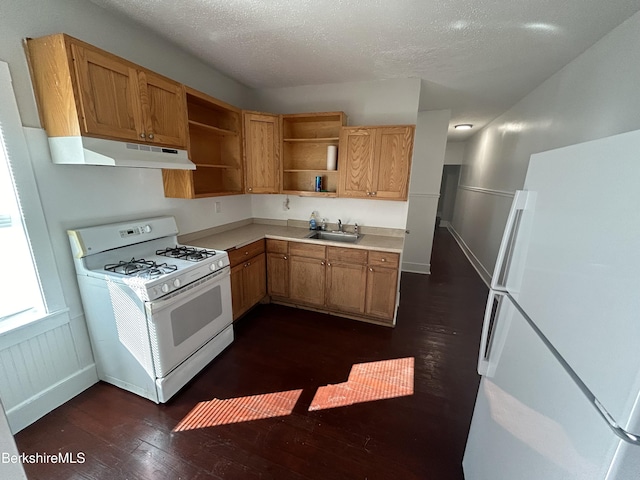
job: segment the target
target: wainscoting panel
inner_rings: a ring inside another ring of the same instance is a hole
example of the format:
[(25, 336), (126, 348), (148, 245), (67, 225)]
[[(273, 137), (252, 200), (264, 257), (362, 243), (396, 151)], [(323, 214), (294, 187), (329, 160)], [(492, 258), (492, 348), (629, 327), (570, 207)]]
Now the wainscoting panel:
[(35, 421), (42, 416), (79, 393), (97, 381), (97, 377), (94, 364), (82, 365), (79, 360), (70, 324), (66, 323), (38, 335), (0, 350), (0, 394), (11, 428), (14, 433)]

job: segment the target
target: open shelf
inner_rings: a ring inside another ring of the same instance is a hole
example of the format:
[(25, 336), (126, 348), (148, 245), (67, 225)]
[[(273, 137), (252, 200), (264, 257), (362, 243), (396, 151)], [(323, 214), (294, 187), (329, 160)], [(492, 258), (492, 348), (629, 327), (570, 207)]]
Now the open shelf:
[(196, 198), (243, 193), (243, 178), (241, 124), (241, 110), (195, 90), (187, 88), (186, 96), (187, 100), (189, 143), (188, 151), (190, 160), (197, 165), (195, 171), (163, 170), (164, 196), (176, 198)]
[[(338, 146), (341, 127), (346, 124), (346, 115), (341, 112), (326, 112), (324, 113), (315, 113), (284, 115), (282, 120), (283, 138), (282, 157), (283, 193), (304, 196), (335, 197), (338, 179), (337, 170), (327, 170), (327, 151), (329, 146)], [(323, 177), (323, 188), (327, 192), (315, 192), (315, 178), (318, 174)]]

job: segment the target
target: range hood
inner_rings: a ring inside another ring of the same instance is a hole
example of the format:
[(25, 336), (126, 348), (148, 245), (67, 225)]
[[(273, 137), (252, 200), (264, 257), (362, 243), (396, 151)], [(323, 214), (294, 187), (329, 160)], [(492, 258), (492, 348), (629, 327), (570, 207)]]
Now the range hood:
[(172, 169), (195, 170), (196, 166), (189, 159), (186, 150), (102, 139), (89, 137), (70, 136), (66, 137), (48, 137), (53, 162), (60, 164), (74, 164), (150, 168)]

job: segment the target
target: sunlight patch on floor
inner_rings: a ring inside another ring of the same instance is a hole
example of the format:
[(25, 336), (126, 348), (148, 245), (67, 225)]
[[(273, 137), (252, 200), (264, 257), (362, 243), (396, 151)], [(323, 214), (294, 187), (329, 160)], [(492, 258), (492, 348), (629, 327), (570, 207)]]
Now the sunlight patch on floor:
[(235, 423), (268, 418), (290, 415), (303, 390), (295, 390), (227, 399), (223, 400), (217, 399), (198, 403), (173, 430), (175, 432)]
[(318, 388), (309, 408), (309, 411), (313, 411), (345, 406), (372, 401), (412, 395), (414, 390), (414, 357), (406, 357), (407, 358), (357, 364), (352, 367), (347, 382), (333, 385), (329, 385)]

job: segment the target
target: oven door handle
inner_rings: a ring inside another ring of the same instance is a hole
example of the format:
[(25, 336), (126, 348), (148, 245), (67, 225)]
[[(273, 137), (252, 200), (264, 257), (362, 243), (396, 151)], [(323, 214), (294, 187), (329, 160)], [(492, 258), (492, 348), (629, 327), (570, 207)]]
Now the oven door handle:
[(184, 286), (173, 292), (157, 300), (145, 302), (145, 307), (148, 312), (152, 314), (181, 302), (187, 301), (203, 291), (210, 288), (214, 285), (230, 277), (230, 267), (224, 267), (224, 268), (201, 279)]

